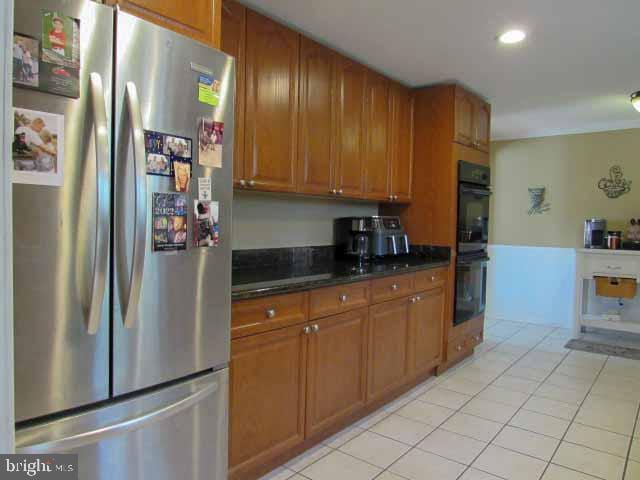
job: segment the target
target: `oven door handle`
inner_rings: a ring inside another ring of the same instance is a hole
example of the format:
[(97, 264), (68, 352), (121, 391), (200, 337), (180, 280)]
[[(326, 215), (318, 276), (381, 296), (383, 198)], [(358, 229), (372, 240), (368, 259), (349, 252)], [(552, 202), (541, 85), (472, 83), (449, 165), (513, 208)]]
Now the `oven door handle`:
[(457, 266), (468, 267), (473, 266), (477, 264), (481, 266), (486, 264), (490, 261), (490, 257), (484, 257), (480, 258), (471, 260), (458, 260), (457, 262)]
[(491, 190), (482, 188), (475, 188), (464, 185), (460, 185), (460, 191), (464, 193), (470, 193), (475, 195), (484, 196), (490, 196), (493, 194)]

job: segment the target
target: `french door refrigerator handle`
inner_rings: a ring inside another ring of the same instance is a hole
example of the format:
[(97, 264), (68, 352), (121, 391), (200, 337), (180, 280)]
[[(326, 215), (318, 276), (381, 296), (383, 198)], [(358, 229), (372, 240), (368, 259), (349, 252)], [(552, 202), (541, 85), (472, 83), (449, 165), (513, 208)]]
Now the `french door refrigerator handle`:
[(76, 434), (35, 444), (16, 447), (16, 453), (25, 454), (47, 454), (74, 450), (83, 446), (96, 443), (110, 437), (121, 435), (140, 429), (173, 416), (197, 404), (210, 395), (216, 392), (219, 387), (219, 383), (214, 381), (195, 392), (173, 403), (124, 421)]
[(106, 285), (106, 276), (109, 254), (109, 221), (111, 178), (110, 174), (109, 157), (108, 126), (107, 121), (103, 83), (101, 77), (98, 73), (92, 72), (90, 76), (90, 86), (93, 115), (96, 156), (96, 185), (97, 205), (93, 272), (90, 297), (90, 302), (86, 319), (86, 329), (88, 334), (93, 335), (97, 333), (101, 319), (102, 309)]
[(144, 134), (139, 99), (136, 86), (133, 82), (126, 82), (125, 98), (131, 129), (135, 178), (134, 187), (135, 204), (134, 237), (132, 257), (132, 265), (129, 282), (129, 290), (123, 308), (123, 322), (125, 328), (130, 328), (134, 325), (137, 313), (141, 290), (145, 256), (147, 231), (146, 213), (147, 209), (147, 193)]

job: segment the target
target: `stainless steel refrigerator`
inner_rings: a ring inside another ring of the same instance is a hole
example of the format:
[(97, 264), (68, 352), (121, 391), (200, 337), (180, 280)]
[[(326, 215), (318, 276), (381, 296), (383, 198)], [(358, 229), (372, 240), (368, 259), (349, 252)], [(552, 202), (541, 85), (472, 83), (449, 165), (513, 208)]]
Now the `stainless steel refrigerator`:
[[(17, 452), (78, 452), (80, 479), (222, 480), (227, 476), (228, 369), (230, 342), (231, 222), (235, 63), (231, 57), (177, 34), (107, 6), (87, 0), (21, 0), (15, 3), (15, 32), (38, 41), (42, 52), (47, 29), (43, 21), (44, 12), (79, 20), (79, 97), (70, 98), (35, 89), (13, 87), (14, 108), (64, 115), (62, 182), (57, 186), (14, 182), (15, 395)], [(186, 250), (154, 252), (153, 194), (176, 192), (175, 178), (148, 174), (145, 130), (191, 139), (191, 178), (188, 199)], [(218, 203), (217, 246), (194, 246), (194, 201), (204, 194), (197, 185), (211, 181), (211, 200)], [(201, 165), (198, 148), (201, 118), (224, 123), (221, 168)], [(220, 81), (218, 104), (198, 96), (203, 77)]]

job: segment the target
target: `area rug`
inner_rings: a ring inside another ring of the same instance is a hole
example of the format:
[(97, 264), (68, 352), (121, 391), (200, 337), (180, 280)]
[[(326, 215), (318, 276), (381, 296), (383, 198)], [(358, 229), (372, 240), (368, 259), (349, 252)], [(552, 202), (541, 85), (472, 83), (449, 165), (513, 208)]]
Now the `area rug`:
[(579, 339), (571, 339), (565, 346), (565, 348), (582, 351), (619, 357), (637, 360), (640, 360), (640, 349), (625, 347), (600, 343)]

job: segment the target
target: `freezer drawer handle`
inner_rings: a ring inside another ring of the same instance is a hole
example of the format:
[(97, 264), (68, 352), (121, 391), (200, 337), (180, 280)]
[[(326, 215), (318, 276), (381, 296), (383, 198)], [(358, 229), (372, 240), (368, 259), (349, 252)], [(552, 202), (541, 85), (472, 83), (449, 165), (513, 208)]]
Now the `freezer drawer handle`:
[(103, 85), (101, 76), (93, 71), (90, 75), (91, 100), (93, 113), (96, 156), (96, 183), (97, 203), (93, 275), (91, 287), (90, 302), (86, 319), (87, 334), (95, 335), (98, 330), (102, 313), (102, 306), (105, 292), (109, 250), (109, 211), (111, 202), (110, 197), (111, 179), (110, 175), (109, 156), (108, 129)]
[[(131, 130), (133, 146), (133, 157), (135, 173), (135, 206), (134, 237), (132, 257), (132, 266), (129, 281), (129, 290), (122, 308), (124, 328), (132, 328), (136, 320), (141, 290), (145, 257), (147, 234), (146, 216), (147, 208), (147, 196), (146, 173), (144, 133), (139, 99), (135, 83), (127, 82), (125, 95)], [(118, 269), (122, 272), (126, 270), (126, 259), (123, 263), (124, 268)]]
[(173, 416), (195, 405), (218, 390), (219, 382), (212, 382), (192, 394), (164, 407), (121, 422), (74, 435), (36, 444), (17, 447), (15, 453), (30, 454), (42, 454), (69, 451), (91, 444), (97, 443), (111, 437), (125, 434), (145, 427)]

